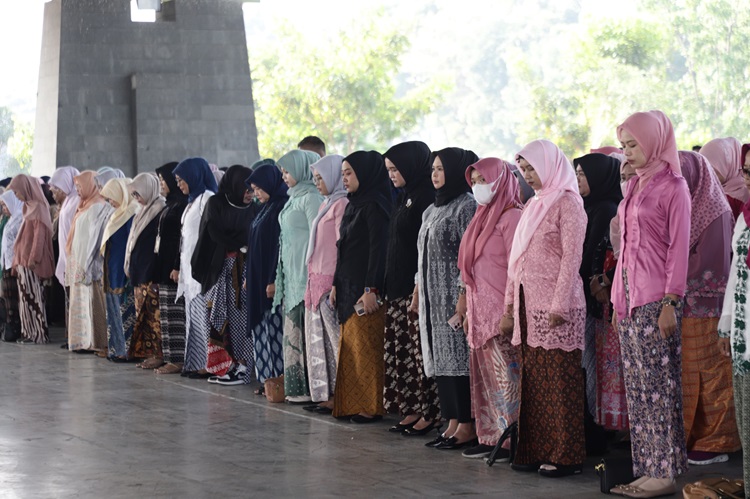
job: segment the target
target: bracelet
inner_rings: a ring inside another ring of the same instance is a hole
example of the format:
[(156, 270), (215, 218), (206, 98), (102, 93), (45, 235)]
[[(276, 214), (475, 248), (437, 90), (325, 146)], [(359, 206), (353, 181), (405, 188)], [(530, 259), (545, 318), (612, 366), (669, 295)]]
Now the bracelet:
[(459, 287), (458, 291), (459, 295), (465, 295), (466, 293), (466, 288), (464, 287)]
[(604, 282), (604, 274), (602, 274), (598, 276), (598, 282), (601, 287), (608, 287), (609, 285)]
[(664, 297), (660, 302), (663, 307), (672, 307), (676, 309), (681, 307), (681, 303), (682, 302), (674, 300), (668, 297)]

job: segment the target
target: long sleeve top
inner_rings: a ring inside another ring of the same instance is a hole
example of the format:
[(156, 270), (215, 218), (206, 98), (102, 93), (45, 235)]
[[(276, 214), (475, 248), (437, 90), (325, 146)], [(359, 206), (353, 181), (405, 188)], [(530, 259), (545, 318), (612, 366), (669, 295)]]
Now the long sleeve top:
[(515, 231), (522, 213), (520, 209), (513, 208), (503, 213), (495, 226), (493, 231), (482, 252), (476, 259), (473, 266), (474, 285), (466, 285), (467, 312), (469, 320), (469, 331), (467, 331), (467, 339), (469, 346), (473, 349), (481, 348), (487, 341), (500, 334), (499, 325), (505, 309), (505, 294), (508, 276), (508, 270), (509, 258)]
[[(584, 339), (586, 308), (582, 282), (579, 272), (582, 258), (582, 242), (586, 233), (587, 218), (582, 206), (575, 198), (577, 194), (566, 192), (549, 210), (531, 239), (527, 249), (520, 258), (516, 278), (509, 277), (506, 290), (505, 306), (513, 305), (514, 327), (512, 344), (520, 345), (523, 341), (520, 323), (520, 292), (522, 286), (527, 326), (525, 343), (533, 348), (560, 349), (568, 352), (584, 348)], [(560, 316), (567, 321), (559, 326), (550, 329), (548, 316), (552, 313)]]
[(323, 201), (323, 197), (316, 192), (307, 192), (300, 195), (291, 196), (279, 216), (279, 223), (281, 228), (279, 261), (277, 269), (276, 290), (273, 306), (280, 305), (283, 299), (285, 311), (289, 312), (304, 300), (308, 274), (306, 258), (311, 228), (313, 222)]
[(210, 191), (205, 191), (188, 205), (182, 217), (182, 234), (180, 254), (180, 272), (178, 282), (178, 286), (177, 297), (184, 296), (187, 303), (201, 293), (201, 284), (193, 278), (191, 261), (193, 253), (197, 244), (199, 235), (201, 219), (209, 198), (215, 194)]
[(180, 270), (180, 248), (181, 230), (182, 226), (181, 219), (188, 203), (180, 198), (175, 199), (167, 199), (167, 206), (157, 218), (159, 220), (157, 230), (158, 260), (159, 284), (166, 284), (173, 285), (174, 281), (171, 279), (170, 275), (173, 270)]
[[(667, 169), (655, 175), (638, 194), (630, 195), (635, 185), (635, 179), (630, 182), (627, 195), (618, 208), (618, 214), (621, 225), (621, 252), (612, 288), (612, 301), (619, 319), (629, 316), (633, 309), (662, 299), (666, 294), (685, 295), (689, 255), (691, 200), (686, 180)], [(622, 273), (626, 271), (629, 287), (629, 308), (627, 304)]]
[(373, 202), (359, 208), (350, 203), (346, 207), (340, 227), (340, 238), (338, 242), (337, 265), (334, 277), (334, 284), (336, 288), (336, 306), (339, 320), (342, 325), (354, 312), (354, 306), (363, 293), (365, 287), (382, 289), (383, 285), (389, 216)]
[(735, 226), (731, 245), (733, 253), (720, 319), (718, 325), (718, 336), (725, 338), (731, 338), (731, 352), (734, 375), (746, 375), (750, 370), (750, 354), (747, 350), (750, 329), (748, 321), (750, 314), (750, 302), (747, 298), (750, 294), (750, 269), (747, 264), (748, 251), (750, 247), (750, 231), (743, 216), (739, 216)]
[(104, 272), (104, 291), (111, 294), (121, 294), (125, 289), (128, 279), (125, 273), (124, 264), (127, 241), (133, 221), (133, 216), (127, 222), (120, 227), (106, 242), (104, 259), (105, 263), (103, 268)]
[(337, 244), (340, 234), (340, 226), (349, 199), (345, 197), (338, 199), (318, 222), (315, 239), (312, 243), (315, 249), (308, 264), (308, 279), (305, 294), (305, 304), (308, 309), (317, 310), (322, 296), (332, 289), (337, 259)]

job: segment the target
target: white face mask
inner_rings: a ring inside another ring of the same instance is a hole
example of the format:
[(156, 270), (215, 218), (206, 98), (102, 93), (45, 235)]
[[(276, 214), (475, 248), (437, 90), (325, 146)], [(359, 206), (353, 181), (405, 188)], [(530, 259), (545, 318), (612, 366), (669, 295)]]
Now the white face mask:
[(488, 205), (494, 197), (495, 193), (492, 189), (497, 181), (485, 184), (477, 184), (472, 187), (473, 194), (478, 204), (484, 206)]

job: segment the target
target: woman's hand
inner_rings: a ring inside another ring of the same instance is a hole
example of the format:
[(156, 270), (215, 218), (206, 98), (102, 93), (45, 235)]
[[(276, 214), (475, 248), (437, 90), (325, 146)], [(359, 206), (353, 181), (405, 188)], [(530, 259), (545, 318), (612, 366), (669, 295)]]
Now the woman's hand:
[(659, 330), (663, 339), (668, 339), (673, 334), (674, 334), (677, 328), (677, 320), (674, 307), (670, 306), (663, 306), (658, 321)]
[(459, 295), (455, 308), (455, 313), (460, 319), (462, 323), (466, 317), (467, 310), (466, 299), (466, 294), (464, 293)]
[(723, 355), (727, 357), (731, 357), (731, 353), (730, 338), (719, 338), (718, 341), (719, 349), (722, 355)]
[(603, 305), (607, 305), (609, 304), (611, 299), (610, 294), (609, 288), (601, 288), (601, 290), (597, 293), (594, 296), (598, 303), (599, 303)]
[(357, 303), (362, 303), (364, 308), (365, 314), (371, 314), (378, 310), (379, 306), (377, 301), (377, 297), (375, 293), (364, 293), (359, 299)]
[(266, 292), (267, 298), (271, 299), (274, 298), (275, 292), (275, 284), (274, 283), (267, 285), (266, 290)]
[(594, 275), (590, 278), (589, 287), (591, 296), (595, 296), (601, 291), (602, 287), (599, 283), (598, 279), (599, 275)]
[(563, 317), (559, 315), (554, 313), (550, 313), (549, 316), (549, 327), (551, 328), (555, 328), (560, 326), (566, 323), (567, 322)]
[(409, 311), (416, 314), (419, 310), (419, 298), (418, 285), (415, 285), (414, 292), (413, 290), (412, 298), (411, 302), (409, 306)]
[(170, 278), (173, 282), (178, 283), (179, 279), (179, 274), (180, 274), (179, 270), (172, 270), (170, 274)]
[(514, 321), (512, 313), (510, 314), (506, 313), (501, 319), (499, 325), (499, 329), (502, 333), (506, 335), (510, 335), (513, 333), (514, 325)]
[(329, 301), (331, 305), (331, 307), (335, 309), (336, 307), (336, 288), (337, 287), (333, 286), (330, 292), (329, 297)]

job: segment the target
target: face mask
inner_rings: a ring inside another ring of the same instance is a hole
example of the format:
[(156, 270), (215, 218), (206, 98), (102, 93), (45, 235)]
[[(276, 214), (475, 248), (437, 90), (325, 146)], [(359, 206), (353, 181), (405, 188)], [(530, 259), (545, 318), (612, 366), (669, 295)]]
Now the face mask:
[(472, 187), (473, 194), (478, 204), (485, 206), (489, 204), (492, 200), (494, 198), (495, 192), (492, 190), (496, 182), (485, 184), (477, 184)]

